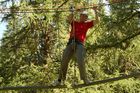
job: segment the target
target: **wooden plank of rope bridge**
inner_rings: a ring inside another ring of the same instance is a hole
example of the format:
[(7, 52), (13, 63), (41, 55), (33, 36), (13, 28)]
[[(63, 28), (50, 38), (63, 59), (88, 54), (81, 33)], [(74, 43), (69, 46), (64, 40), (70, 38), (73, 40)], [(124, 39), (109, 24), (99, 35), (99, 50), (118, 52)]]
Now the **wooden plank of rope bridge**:
[(84, 84), (74, 85), (71, 87), (76, 88), (80, 88), (94, 85), (103, 84), (104, 83), (116, 81), (126, 79), (134, 77), (136, 77), (140, 76), (140, 73), (133, 73), (135, 74), (126, 75), (118, 77), (106, 79), (104, 80), (95, 81), (88, 84)]
[(26, 90), (31, 89), (52, 89), (63, 88), (67, 88), (67, 86), (66, 85), (52, 86), (48, 85), (50, 86), (5, 86), (7, 87), (3, 86), (5, 87), (0, 87), (0, 91), (3, 90), (21, 90), (26, 89), (24, 90), (28, 89)]

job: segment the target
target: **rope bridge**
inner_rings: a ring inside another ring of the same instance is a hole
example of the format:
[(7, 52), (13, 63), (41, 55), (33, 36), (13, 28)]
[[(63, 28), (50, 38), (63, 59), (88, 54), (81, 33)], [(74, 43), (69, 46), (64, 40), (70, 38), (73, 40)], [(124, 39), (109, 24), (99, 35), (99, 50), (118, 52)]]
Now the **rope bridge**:
[(73, 85), (73, 88), (80, 88), (89, 86), (94, 85), (102, 84), (110, 82), (112, 82), (116, 81), (130, 78), (135, 77), (139, 77), (140, 79), (140, 73), (133, 73), (135, 74), (125, 75), (118, 77), (112, 78), (101, 80), (95, 81), (88, 84), (85, 84)]
[[(55, 86), (50, 85), (34, 86), (6, 86), (0, 87), (0, 91), (5, 90), (22, 90), (37, 89), (56, 89), (69, 88), (73, 88), (71, 89), (86, 87), (95, 85), (107, 83), (116, 81), (130, 78), (135, 77), (140, 77), (140, 73), (133, 73), (133, 74), (121, 76), (113, 78), (106, 79), (102, 80), (95, 81), (88, 84), (82, 84), (72, 85), (71, 87), (65, 86), (67, 85)], [(0, 9), (0, 13), (10, 13), (12, 9), (13, 13), (30, 13), (35, 12), (32, 10), (37, 10), (39, 12), (55, 12), (53, 11), (58, 10), (60, 12), (69, 12), (69, 8), (60, 8), (61, 6), (56, 9), (51, 8), (53, 9), (37, 9), (39, 8), (35, 9), (28, 9), (20, 10), (5, 8), (7, 9)], [(99, 6), (111, 5), (112, 4), (103, 4)], [(88, 9), (94, 7), (92, 6), (93, 7), (81, 8), (84, 9)], [(66, 3), (65, 1), (64, 4)]]
[(135, 77), (140, 78), (140, 72), (136, 72), (138, 73), (134, 73), (129, 75), (125, 75), (113, 78), (106, 79), (102, 80), (95, 81), (88, 84), (81, 84), (73, 85), (70, 87), (65, 86), (67, 85), (54, 86), (50, 85), (46, 86), (48, 85), (40, 86), (8, 86), (4, 87), (6, 86), (0, 87), (0, 91), (5, 90), (22, 90), (37, 89), (56, 89), (69, 88), (73, 88), (71, 89), (86, 87), (96, 85), (107, 83), (116, 81), (130, 78)]

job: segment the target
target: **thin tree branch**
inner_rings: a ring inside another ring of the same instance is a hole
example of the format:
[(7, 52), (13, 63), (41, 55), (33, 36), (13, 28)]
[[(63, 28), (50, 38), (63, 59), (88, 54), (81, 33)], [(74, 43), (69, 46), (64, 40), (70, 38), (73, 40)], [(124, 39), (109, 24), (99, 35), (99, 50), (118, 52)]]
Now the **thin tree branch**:
[(60, 8), (70, 0), (67, 0), (64, 2), (59, 6), (58, 6), (57, 10)]
[[(86, 48), (89, 49), (94, 48), (94, 50), (100, 49), (104, 49), (116, 47), (119, 45), (123, 44), (122, 43), (134, 38), (139, 35), (140, 35), (140, 31), (138, 31), (138, 32), (134, 34), (123, 39), (121, 41), (110, 44), (101, 44), (99, 45), (95, 44), (88, 47)], [(139, 28), (136, 30), (140, 30)]]

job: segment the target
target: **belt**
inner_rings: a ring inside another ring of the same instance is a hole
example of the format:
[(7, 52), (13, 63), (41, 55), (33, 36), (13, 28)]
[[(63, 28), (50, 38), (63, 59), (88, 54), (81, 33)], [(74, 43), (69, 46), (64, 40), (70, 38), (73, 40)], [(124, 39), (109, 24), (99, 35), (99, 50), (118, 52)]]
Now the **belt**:
[(70, 38), (67, 44), (68, 45), (74, 43), (83, 45), (84, 44), (80, 41), (76, 39), (72, 38)]

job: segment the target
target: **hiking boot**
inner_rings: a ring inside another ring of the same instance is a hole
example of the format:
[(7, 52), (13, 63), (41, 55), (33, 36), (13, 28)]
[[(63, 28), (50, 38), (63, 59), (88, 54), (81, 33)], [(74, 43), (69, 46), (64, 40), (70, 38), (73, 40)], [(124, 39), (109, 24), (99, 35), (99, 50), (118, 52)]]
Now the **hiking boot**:
[(60, 81), (58, 79), (54, 81), (53, 81), (51, 85), (54, 86), (60, 86), (64, 85), (64, 82)]
[(86, 79), (82, 81), (84, 81), (84, 84), (89, 84), (93, 82), (87, 79)]

